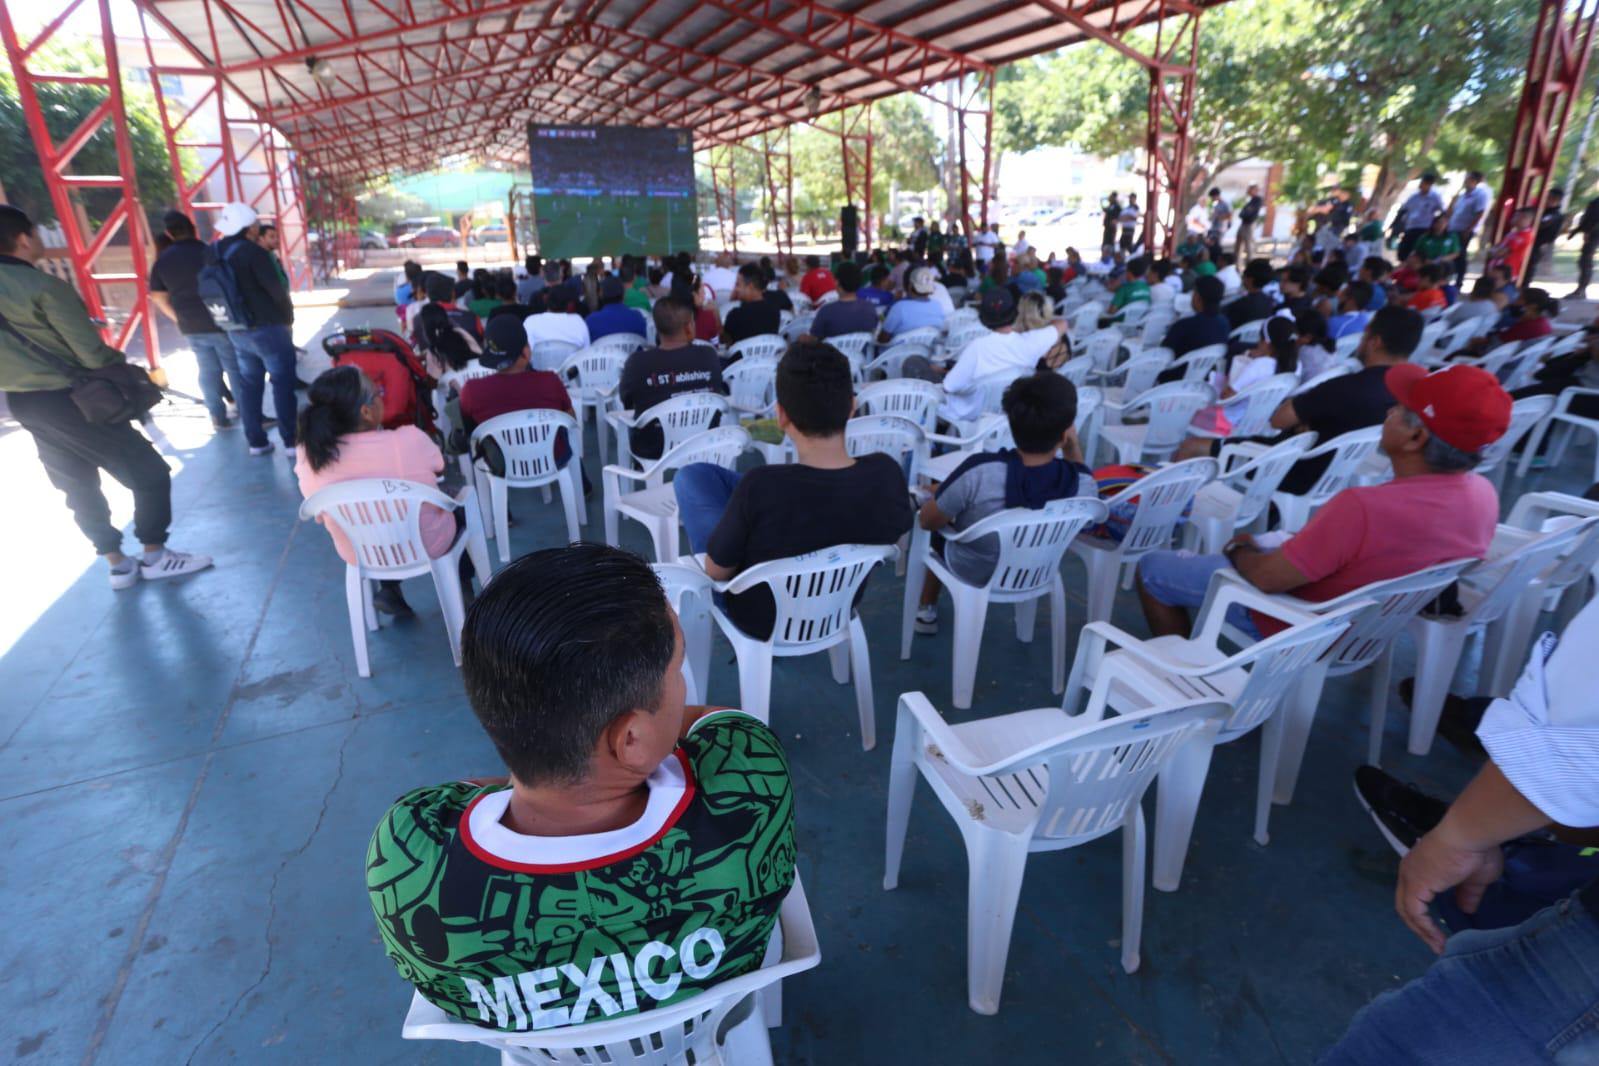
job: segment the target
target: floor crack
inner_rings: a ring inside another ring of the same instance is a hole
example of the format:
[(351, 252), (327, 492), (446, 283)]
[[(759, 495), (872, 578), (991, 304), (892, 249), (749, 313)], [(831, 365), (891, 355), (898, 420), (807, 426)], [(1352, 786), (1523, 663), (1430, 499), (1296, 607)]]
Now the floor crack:
[(242, 990), (220, 1019), (200, 1038), (185, 1060), (187, 1064), (192, 1064), (205, 1045), (228, 1023), (251, 994), (261, 987), (270, 976), (274, 961), (273, 930), (277, 912), (277, 894), (279, 882), (286, 869), (307, 851), (318, 835), (323, 824), (333, 796), (341, 783), (345, 767), (346, 749), (360, 726), (362, 719), (358, 717), (351, 720), (351, 726), (338, 747), (337, 764), (333, 780), (324, 795), (315, 821), (303, 842), (284, 857), (273, 873), (268, 894), (265, 933), (266, 957), (260, 973), (255, 980)]

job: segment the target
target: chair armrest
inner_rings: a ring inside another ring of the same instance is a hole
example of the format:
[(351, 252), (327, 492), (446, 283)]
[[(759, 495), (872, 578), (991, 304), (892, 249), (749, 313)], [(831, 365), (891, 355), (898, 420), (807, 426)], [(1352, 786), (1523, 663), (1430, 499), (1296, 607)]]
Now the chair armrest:
[(1563, 414), (1568, 412), (1573, 399), (1583, 397), (1599, 397), (1599, 389), (1576, 387), (1568, 387), (1561, 392), (1553, 409), (1551, 415)]
[(1003, 767), (1008, 760), (985, 763), (959, 738), (922, 692), (902, 693), (898, 704), (899, 721), (896, 725), (896, 732), (904, 726), (907, 717), (919, 727), (922, 741), (930, 753), (940, 757), (965, 774), (979, 776), (993, 772), (998, 767)]
[(925, 433), (925, 440), (949, 446), (953, 450), (965, 450), (981, 442), (982, 439), (994, 431), (997, 422), (1003, 419), (1004, 415), (984, 414), (972, 424), (975, 428), (966, 435), (941, 434), (934, 432)]
[(1223, 477), (1233, 471), (1233, 461), (1238, 458), (1246, 464), (1257, 458), (1268, 450), (1268, 445), (1252, 441), (1225, 442), (1217, 456)]
[(1230, 567), (1213, 573), (1204, 601), (1195, 620), (1196, 641), (1218, 649), (1227, 611), (1233, 604), (1253, 609), (1291, 625), (1314, 621), (1316, 616), (1306, 605), (1306, 601), (1284, 594), (1267, 594), (1254, 587), (1235, 570)]
[(1599, 516), (1599, 502), (1557, 492), (1541, 491), (1522, 495), (1516, 502), (1504, 524), (1526, 530), (1538, 530), (1548, 518), (1562, 514), (1589, 516)]
[(615, 464), (607, 464), (602, 469), (602, 476), (612, 476), (623, 477), (635, 481), (646, 481), (651, 475), (653, 470), (642, 471), (629, 469)]

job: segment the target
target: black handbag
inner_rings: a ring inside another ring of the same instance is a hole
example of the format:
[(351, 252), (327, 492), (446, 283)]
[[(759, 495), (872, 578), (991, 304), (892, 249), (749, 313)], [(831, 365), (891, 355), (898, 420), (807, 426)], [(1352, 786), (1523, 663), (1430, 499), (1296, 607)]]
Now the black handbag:
[(87, 422), (94, 424), (108, 424), (139, 419), (163, 399), (163, 393), (143, 368), (126, 361), (91, 369), (64, 359), (23, 335), (1, 314), (0, 327), (73, 381), (69, 396)]

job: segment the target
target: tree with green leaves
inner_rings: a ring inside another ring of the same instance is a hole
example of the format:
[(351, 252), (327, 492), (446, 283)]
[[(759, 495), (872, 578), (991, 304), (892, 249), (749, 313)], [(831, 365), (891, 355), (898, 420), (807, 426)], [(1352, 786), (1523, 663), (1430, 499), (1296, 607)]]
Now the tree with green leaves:
[[(10, 202), (41, 222), (55, 221), (56, 213), (44, 181), (44, 170), (27, 127), (13, 74), (8, 68), (0, 71), (0, 181)], [(124, 84), (124, 104), (134, 160), (134, 176), (139, 200), (149, 219), (155, 220), (176, 201), (176, 187), (153, 94), (147, 87)], [(48, 130), (57, 145), (69, 137), (104, 100), (107, 92), (96, 85), (41, 83), (35, 86)], [(48, 44), (34, 62), (51, 70), (105, 76), (104, 59), (91, 44)], [(113, 125), (109, 117), (76, 155), (72, 165), (73, 173), (95, 175), (117, 174), (119, 170)], [(114, 208), (120, 194), (119, 190), (86, 188), (74, 191), (94, 227), (98, 227)]]

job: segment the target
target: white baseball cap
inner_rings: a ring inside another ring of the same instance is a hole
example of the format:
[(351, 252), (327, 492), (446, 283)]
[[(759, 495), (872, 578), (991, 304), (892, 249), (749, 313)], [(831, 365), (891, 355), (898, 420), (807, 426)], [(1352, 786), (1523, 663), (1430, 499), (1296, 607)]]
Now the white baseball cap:
[(936, 280), (933, 270), (928, 267), (917, 267), (911, 271), (908, 278), (907, 287), (910, 292), (917, 295), (929, 295), (933, 293)]
[(216, 220), (217, 231), (225, 236), (231, 236), (241, 232), (258, 221), (258, 213), (248, 205), (240, 202), (232, 202), (224, 206), (218, 214)]

